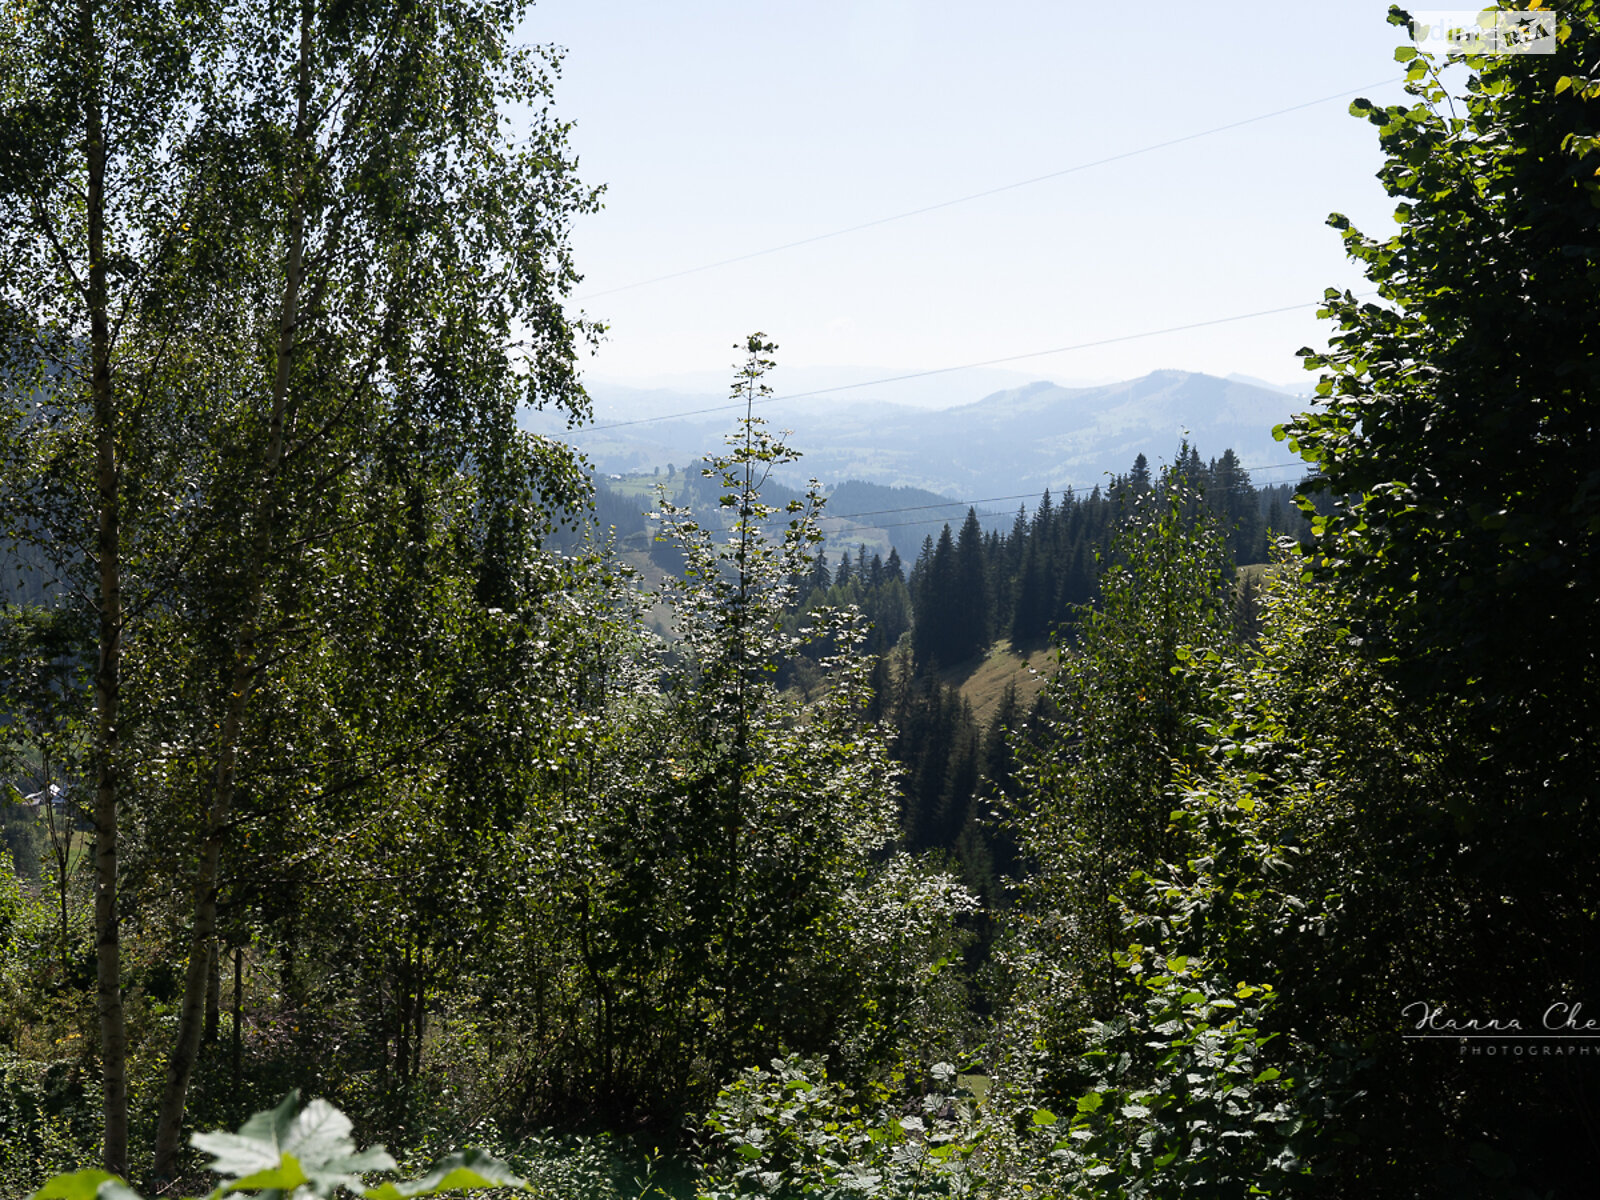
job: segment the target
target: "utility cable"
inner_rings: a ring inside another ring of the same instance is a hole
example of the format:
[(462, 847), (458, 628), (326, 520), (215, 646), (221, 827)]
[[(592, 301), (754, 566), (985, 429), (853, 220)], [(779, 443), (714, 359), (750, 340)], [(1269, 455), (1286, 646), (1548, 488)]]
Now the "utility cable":
[[(1018, 500), (1029, 500), (1040, 496), (1039, 490), (1004, 496), (973, 499), (955, 499), (927, 504), (904, 506), (839, 514), (824, 511), (817, 515), (819, 520), (853, 521), (866, 517), (898, 514), (950, 507), (973, 508), (980, 504), (990, 504)], [(1311, 465), (1302, 460), (1254, 466), (1242, 465), (1236, 469), (1246, 472), (1255, 472), (1293, 467), (1307, 468)], [(920, 521), (904, 522), (870, 528), (894, 528), (906, 525), (936, 523), (946, 518), (933, 517)], [(1063, 493), (1079, 490), (1078, 485), (1068, 484), (1051, 490)], [(1277, 483), (1269, 483), (1264, 486), (1277, 486)]]
[[(1071, 491), (1075, 493), (1080, 489), (1075, 485), (1069, 485), (1055, 489), (1046, 489), (1006, 496), (968, 500), (952, 500), (938, 503), (843, 514), (833, 514), (825, 511), (818, 515), (820, 520), (856, 520), (871, 516), (890, 515), (941, 508), (953, 507), (974, 508), (978, 505), (1005, 502), (1013, 500), (1026, 500), (1038, 498), (1044, 490), (1050, 490), (1062, 492)], [(1250, 468), (1241, 466), (1240, 470), (1250, 471), (1273, 469), (1269, 467)], [(1304, 466), (1309, 464), (1280, 464), (1286, 466)], [(931, 522), (942, 518), (928, 518)]]
[(1384, 80), (1225, 124), (996, 187), (755, 251), (688, 268), (628, 284), (574, 296), (575, 301), (590, 300), (665, 282), (809, 245), (997, 195), (1203, 138), (1327, 103), (1371, 89), (1405, 80), (1390, 78)]
[[(863, 517), (887, 515), (949, 507), (975, 508), (979, 504), (988, 504), (1037, 498), (1041, 491), (968, 500), (958, 499), (935, 503), (866, 511), (844, 514), (834, 514), (823, 511), (818, 517), (823, 520), (856, 520)], [(1303, 461), (1254, 466), (1241, 466), (1236, 469), (1248, 472), (1262, 471), (1290, 467), (1310, 467)], [(909, 522), (906, 524), (929, 523), (942, 519), (935, 517), (923, 522)], [(1076, 485), (1069, 485), (1057, 491), (1078, 490)]]
[[(770, 397), (756, 401), (757, 404), (769, 404), (918, 379), (1103, 346), (1323, 306), (1329, 302), (1325, 299), (1290, 305), (1080, 343), (854, 383)], [(746, 409), (746, 404), (722, 405), (583, 427), (573, 432), (590, 433), (662, 421)], [(1353, 295), (1368, 296), (1377, 294), (1375, 289)]]

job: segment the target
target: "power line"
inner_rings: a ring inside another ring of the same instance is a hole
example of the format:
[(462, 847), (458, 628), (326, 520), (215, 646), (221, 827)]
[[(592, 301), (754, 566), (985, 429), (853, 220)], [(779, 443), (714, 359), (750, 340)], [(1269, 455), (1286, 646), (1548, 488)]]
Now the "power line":
[[(818, 520), (850, 521), (872, 516), (891, 515), (950, 507), (973, 508), (980, 504), (990, 504), (1018, 500), (1030, 500), (1041, 494), (1038, 490), (1005, 496), (973, 499), (955, 499), (928, 504), (904, 506), (842, 514), (820, 512)], [(1248, 472), (1256, 472), (1293, 467), (1308, 468), (1312, 465), (1298, 459), (1297, 461), (1254, 466), (1242, 465), (1237, 469)], [(933, 517), (922, 520), (870, 526), (875, 529), (896, 528), (908, 525), (937, 523), (946, 519), (942, 517)], [(1058, 489), (1062, 491), (1077, 491), (1077, 485), (1068, 484)], [(773, 514), (781, 518), (783, 514)], [(1268, 486), (1277, 486), (1269, 482)]]
[[(975, 508), (979, 504), (1031, 499), (1040, 493), (1030, 492), (1005, 496), (965, 500), (951, 500), (933, 504), (907, 506), (845, 514), (819, 513), (818, 520), (853, 521), (863, 517), (889, 515), (951, 507)], [(864, 528), (870, 531), (878, 531), (922, 525), (949, 524), (949, 517), (935, 516), (915, 520), (887, 523), (875, 523)], [(1238, 467), (1244, 472), (1255, 472), (1295, 467), (1310, 470), (1313, 465), (1301, 460), (1290, 462)], [(1275, 487), (1287, 484), (1286, 480), (1268, 481), (1263, 487)], [(1064, 492), (1078, 491), (1077, 485), (1068, 484), (1059, 489)], [(785, 514), (775, 512), (770, 519), (781, 520)], [(837, 531), (833, 536), (842, 536), (843, 531)], [(1241, 493), (1247, 489), (1235, 488)], [(1261, 490), (1251, 486), (1249, 490)]]
[(1391, 78), (1301, 103), (1047, 173), (1037, 176), (759, 250), (684, 269), (628, 284), (575, 296), (574, 300), (589, 300), (657, 284), (809, 245), (1041, 183), (1281, 116), (1403, 80)]
[[(1327, 300), (1317, 300), (1130, 334), (962, 364), (755, 400), (755, 404), (769, 404), (918, 379), (1075, 351), (1135, 340), (1323, 306)], [(747, 402), (742, 402), (589, 426), (579, 432), (597, 432), (655, 422), (743, 409), (748, 407)], [(1376, 294), (1376, 289), (1354, 294), (1365, 297)]]
[[(887, 523), (866, 527), (871, 531), (875, 532), (899, 528), (938, 524), (950, 525), (950, 521), (943, 521), (939, 518), (925, 518), (920, 520)], [(841, 536), (835, 533), (834, 537)]]
[(848, 520), (868, 516), (883, 515), (953, 506), (973, 507), (979, 504), (997, 503), (1012, 500), (1030, 499), (1040, 493), (1034, 492), (973, 500), (953, 500), (932, 504), (908, 506), (846, 514), (838, 514), (822, 513), (820, 519)]
[[(1038, 491), (1005, 496), (964, 500), (959, 499), (930, 504), (914, 505), (844, 514), (820, 513), (821, 520), (855, 520), (863, 517), (887, 515), (949, 507), (963, 507), (974, 508), (978, 505), (1031, 499), (1040, 494)], [(1308, 462), (1300, 461), (1252, 466), (1241, 466), (1237, 469), (1248, 472), (1263, 471), (1291, 467), (1309, 467)], [(875, 526), (875, 528), (891, 528), (906, 524), (935, 523), (943, 518), (934, 517), (921, 521), (906, 522), (888, 526)], [(1068, 484), (1064, 490), (1077, 490), (1075, 486)]]

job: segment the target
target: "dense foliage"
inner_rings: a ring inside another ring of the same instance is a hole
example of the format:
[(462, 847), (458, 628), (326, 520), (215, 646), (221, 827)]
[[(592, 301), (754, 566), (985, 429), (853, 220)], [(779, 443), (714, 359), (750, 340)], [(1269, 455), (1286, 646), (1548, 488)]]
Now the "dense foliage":
[[(409, 1164), (485, 1144), (545, 1191), (790, 1196), (1581, 1196), (1597, 1168), (1588, 1013), (1595, 982), (1594, 539), (1599, 529), (1591, 296), (1600, 254), (1600, 16), (1591, 0), (1564, 9), (1555, 54), (1470, 59), (1466, 94), (1449, 96), (1437, 63), (1405, 47), (1413, 103), (1353, 110), (1379, 128), (1400, 231), (1379, 241), (1332, 221), (1380, 291), (1373, 303), (1330, 292), (1318, 404), (1283, 430), (1314, 469), (1292, 516), (1227, 453), (1207, 463), (1193, 448), (990, 529), (975, 511), (907, 557), (860, 545), (823, 555), (820, 494), (777, 489), (768, 477), (797, 457), (753, 417), (775, 347), (758, 333), (742, 344), (732, 394), (747, 412), (722, 453), (661, 480), (649, 557), (619, 554), (572, 455), (515, 429), (519, 401), (584, 408), (572, 365), (589, 326), (565, 313), (567, 220), (595, 201), (573, 178), (559, 123), (536, 117), (528, 144), (501, 141), (497, 105), (546, 100), (554, 56), (509, 50), (514, 11), (497, 6), (19, 6), (0, 51), (0, 213), (5, 219), (0, 455), (10, 590), (0, 617), (6, 851), (0, 866), (0, 1193), (25, 1196), (50, 1172), (102, 1161), (41, 1194), (105, 1199), (198, 1184), (208, 1149), (236, 1189), (397, 1197), (455, 1185), (523, 1185), (498, 1161), (458, 1157), (411, 1189), (369, 1178), (395, 1161), (353, 1145), (380, 1136)], [(1054, 669), (1036, 696), (1017, 681), (975, 709), (976, 674), (1051, 644)]]

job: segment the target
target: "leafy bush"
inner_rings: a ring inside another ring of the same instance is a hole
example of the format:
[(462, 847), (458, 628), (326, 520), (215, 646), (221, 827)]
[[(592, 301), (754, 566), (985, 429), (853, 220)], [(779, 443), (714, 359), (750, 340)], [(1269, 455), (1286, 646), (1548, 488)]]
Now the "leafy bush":
[[(544, 1132), (509, 1137), (494, 1123), (484, 1119), (465, 1132), (476, 1146), (505, 1163), (509, 1169), (526, 1180), (531, 1193), (545, 1200), (671, 1200), (690, 1196), (694, 1176), (691, 1162), (640, 1137), (607, 1133)], [(401, 1172), (417, 1169), (432, 1159), (425, 1150), (411, 1155), (399, 1155)]]
[[(237, 1193), (255, 1193), (281, 1200), (326, 1200), (342, 1190), (373, 1200), (402, 1200), (448, 1192), (493, 1188), (532, 1189), (501, 1162), (477, 1150), (464, 1150), (444, 1157), (418, 1180), (368, 1186), (362, 1175), (395, 1170), (396, 1163), (380, 1145), (357, 1151), (352, 1139), (350, 1119), (326, 1101), (314, 1100), (301, 1109), (298, 1094), (291, 1092), (276, 1109), (255, 1114), (235, 1133), (217, 1132), (192, 1136), (192, 1145), (214, 1157), (210, 1169), (222, 1178), (207, 1200)], [(96, 1168), (53, 1177), (35, 1195), (33, 1200), (141, 1200), (140, 1194), (119, 1178)]]
[[(1267, 1061), (1266, 1044), (1277, 1036), (1259, 1028), (1277, 999), (1272, 986), (1224, 983), (1199, 960), (1151, 955), (1137, 943), (1116, 958), (1126, 971), (1122, 1015), (1093, 1023), (1087, 1032), (1090, 1048), (1083, 1056), (1095, 1075), (1093, 1087), (1078, 1099), (1064, 1136), (1053, 1147), (1067, 1178), (1086, 1194), (1122, 1198), (1272, 1195), (1304, 1169), (1297, 1143), (1308, 1122), (1294, 1104), (1293, 1079)], [(1043, 1109), (1032, 1116), (1035, 1125), (1049, 1129), (1060, 1119)]]
[(955, 1067), (944, 1062), (929, 1070), (934, 1087), (917, 1097), (896, 1096), (881, 1084), (863, 1099), (828, 1078), (823, 1062), (792, 1057), (772, 1060), (771, 1069), (749, 1068), (720, 1092), (707, 1125), (722, 1156), (704, 1165), (698, 1195), (701, 1200), (746, 1196), (858, 1198), (973, 1195), (977, 1177), (971, 1170), (980, 1129), (971, 1099), (957, 1093)]
[(81, 1062), (63, 1057), (48, 1061), (36, 1061), (0, 1050), (0, 1162), (0, 1196), (13, 1197), (28, 1195), (43, 1172), (65, 1170), (83, 1159), (86, 1147), (93, 1146), (99, 1118), (96, 1106), (87, 1095)]

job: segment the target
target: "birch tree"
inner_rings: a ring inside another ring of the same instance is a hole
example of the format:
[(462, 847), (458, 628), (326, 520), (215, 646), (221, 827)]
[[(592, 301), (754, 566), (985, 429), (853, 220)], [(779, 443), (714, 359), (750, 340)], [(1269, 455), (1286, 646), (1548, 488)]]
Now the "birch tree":
[[(171, 1175), (203, 1020), (223, 848), (237, 808), (253, 696), (317, 621), (319, 561), (378, 463), (392, 478), (441, 469), (491, 470), (511, 445), (518, 402), (583, 409), (575, 352), (594, 327), (565, 313), (561, 298), (576, 280), (565, 237), (570, 217), (596, 201), (576, 180), (563, 126), (548, 109), (556, 52), (512, 47), (517, 4), (133, 4), (87, 0), (70, 10), (12, 0), (0, 50), (0, 206), (8, 267), (0, 284), (6, 335), (5, 469), (13, 534), (45, 543), (96, 618), (93, 718), (99, 989), (108, 1171), (127, 1171), (126, 1046), (120, 1000), (118, 833), (152, 753), (138, 743), (139, 721), (157, 715), (163, 697), (141, 693), (139, 713), (127, 713), (127, 663), (158, 664), (160, 645), (140, 638), (185, 636), (208, 649), (188, 736), (160, 752), (189, 758), (199, 824), (185, 832), (194, 902), (178, 1031), (168, 1060), (154, 1166), (157, 1178)], [(535, 457), (547, 500), (576, 491), (571, 462), (553, 451)]]

